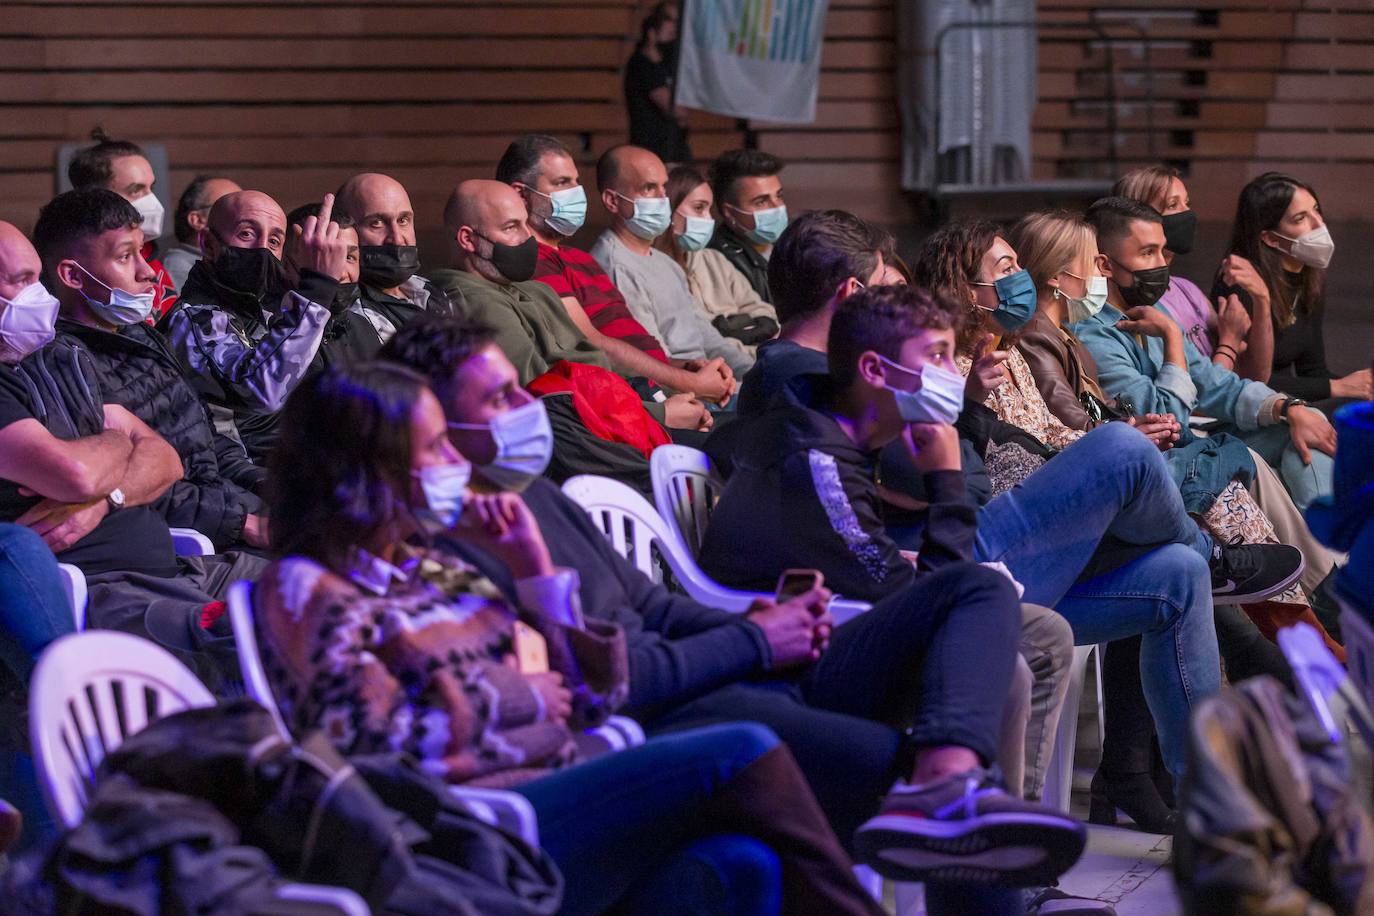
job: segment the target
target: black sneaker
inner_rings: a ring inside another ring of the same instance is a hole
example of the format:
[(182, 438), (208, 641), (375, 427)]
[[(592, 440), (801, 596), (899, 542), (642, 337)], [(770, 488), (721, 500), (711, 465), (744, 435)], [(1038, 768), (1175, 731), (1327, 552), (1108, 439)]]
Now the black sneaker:
[(1305, 561), (1298, 548), (1281, 544), (1233, 544), (1225, 547), (1219, 544), (1214, 546), (1210, 564), (1214, 605), (1237, 605), (1261, 601), (1286, 589), (1300, 576), (1305, 567)]
[(1084, 824), (1058, 810), (1012, 797), (990, 781), (985, 770), (977, 768), (925, 786), (898, 785), (889, 792), (878, 814), (859, 828), (855, 835), (856, 859), (887, 878), (903, 881), (935, 880), (1020, 887), (1049, 884), (1073, 865), (1081, 855), (1087, 842)]

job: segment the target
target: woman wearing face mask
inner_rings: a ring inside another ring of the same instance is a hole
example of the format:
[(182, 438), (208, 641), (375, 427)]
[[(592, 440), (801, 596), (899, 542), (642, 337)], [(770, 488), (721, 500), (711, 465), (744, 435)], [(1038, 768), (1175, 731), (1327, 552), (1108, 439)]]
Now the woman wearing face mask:
[(738, 339), (751, 348), (776, 336), (779, 326), (774, 308), (762, 300), (743, 274), (719, 251), (706, 247), (716, 228), (712, 217), (713, 195), (710, 184), (701, 172), (690, 166), (678, 166), (670, 172), (666, 190), (673, 213), (669, 231), (657, 237), (656, 246), (672, 257), (685, 271), (693, 297), (711, 318), (713, 324), (723, 335)]
[[(627, 695), (624, 635), (613, 625), (581, 620), (575, 571), (555, 568), (527, 507), (514, 494), (478, 495), (468, 489), (470, 465), (451, 445), (442, 408), (419, 376), (397, 365), (357, 364), (327, 370), (300, 384), (287, 403), (269, 485), (274, 549), (282, 557), (264, 572), (255, 589), (256, 623), (269, 677), (292, 731), (323, 728), (344, 754), (402, 751), (416, 757), (423, 769), (450, 782), (511, 787), (530, 798), (539, 818), (541, 847), (560, 867), (566, 881), (560, 913), (645, 912), (673, 887), (683, 912), (880, 912), (862, 893), (795, 763), (770, 732), (757, 726), (730, 725), (661, 737), (641, 747), (584, 761), (582, 727), (605, 718)], [(472, 567), (429, 543), (440, 532), (469, 541), (507, 564), (516, 579), (520, 607), (513, 607)]]
[[(1339, 399), (1369, 399), (1374, 396), (1374, 377), (1367, 368), (1339, 377), (1327, 367), (1323, 332), (1325, 272), (1335, 250), (1315, 189), (1295, 178), (1271, 171), (1256, 178), (1243, 188), (1238, 201), (1230, 248), (1231, 255), (1245, 258), (1255, 267), (1268, 298), (1268, 318), (1273, 328), (1272, 374), (1266, 378), (1271, 387), (1330, 410), (1342, 403)], [(1256, 324), (1264, 320), (1264, 297), (1253, 283), (1248, 285), (1222, 271), (1214, 284), (1213, 294), (1234, 293), (1250, 306)]]
[[(1189, 341), (1211, 361), (1244, 377), (1264, 381), (1268, 378), (1272, 338), (1271, 329), (1263, 322), (1252, 324), (1251, 315), (1236, 295), (1217, 296), (1215, 308), (1197, 285), (1171, 271), (1168, 286), (1157, 304), (1179, 323)], [(1177, 170), (1164, 166), (1149, 166), (1127, 173), (1113, 186), (1112, 194), (1141, 202), (1161, 213), (1166, 240), (1164, 259), (1171, 266), (1175, 255), (1192, 252), (1196, 231), (1196, 217), (1190, 206), (1187, 190)], [(1252, 294), (1256, 314), (1268, 315), (1268, 293), (1250, 261), (1236, 254), (1224, 259), (1220, 270), (1227, 283), (1236, 285)]]

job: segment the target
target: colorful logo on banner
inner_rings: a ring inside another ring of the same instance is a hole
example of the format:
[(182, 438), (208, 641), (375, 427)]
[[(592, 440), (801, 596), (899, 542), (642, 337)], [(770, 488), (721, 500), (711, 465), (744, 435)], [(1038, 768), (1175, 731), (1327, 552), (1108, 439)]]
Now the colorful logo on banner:
[(686, 0), (676, 93), (678, 104), (732, 116), (787, 122), (814, 121), (821, 46), (828, 0)]

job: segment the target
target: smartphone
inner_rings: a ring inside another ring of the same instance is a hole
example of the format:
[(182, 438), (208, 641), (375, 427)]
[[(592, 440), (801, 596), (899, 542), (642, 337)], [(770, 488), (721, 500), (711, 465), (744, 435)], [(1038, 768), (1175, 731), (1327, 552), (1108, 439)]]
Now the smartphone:
[(539, 632), (521, 621), (514, 622), (513, 645), (518, 670), (524, 675), (545, 673), (549, 671), (549, 663), (547, 642)]
[(774, 599), (780, 604), (823, 585), (823, 575), (819, 571), (811, 569), (790, 569), (783, 572), (779, 579)]

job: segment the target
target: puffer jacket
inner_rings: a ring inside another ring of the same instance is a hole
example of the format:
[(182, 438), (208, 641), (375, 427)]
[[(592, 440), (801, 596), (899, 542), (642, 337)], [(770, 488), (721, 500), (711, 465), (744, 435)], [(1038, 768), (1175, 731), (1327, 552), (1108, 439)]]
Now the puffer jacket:
[(221, 470), (214, 427), (207, 407), (182, 372), (180, 365), (156, 330), (144, 324), (134, 324), (113, 332), (62, 319), (58, 323), (59, 332), (83, 344), (94, 364), (106, 402), (121, 405), (138, 417), (175, 448), (182, 460), (184, 475), (153, 506), (172, 527), (191, 527), (209, 536), (217, 548), (224, 548), (241, 539), (246, 516), (262, 510), (260, 498), (227, 478)]

